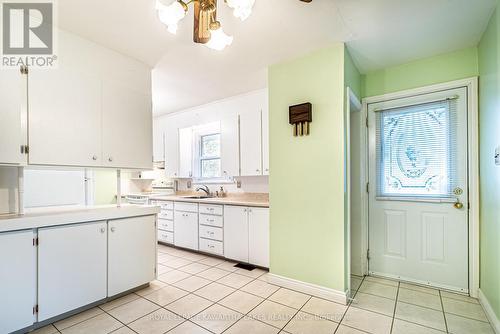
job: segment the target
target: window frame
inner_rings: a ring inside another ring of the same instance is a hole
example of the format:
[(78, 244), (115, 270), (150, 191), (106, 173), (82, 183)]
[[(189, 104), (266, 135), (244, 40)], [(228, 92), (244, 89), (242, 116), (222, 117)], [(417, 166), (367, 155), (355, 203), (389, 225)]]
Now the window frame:
[[(206, 180), (217, 179), (221, 178), (223, 170), (219, 169), (219, 175), (212, 177), (204, 177), (203, 172), (203, 162), (206, 161), (219, 160), (221, 166), (222, 161), (221, 158), (221, 132), (212, 132), (204, 134), (200, 134), (198, 140), (198, 149), (199, 149), (197, 157), (199, 170), (199, 175), (198, 180)], [(203, 148), (204, 138), (213, 136), (218, 136), (219, 142), (219, 156), (213, 156), (205, 157), (203, 153)]]

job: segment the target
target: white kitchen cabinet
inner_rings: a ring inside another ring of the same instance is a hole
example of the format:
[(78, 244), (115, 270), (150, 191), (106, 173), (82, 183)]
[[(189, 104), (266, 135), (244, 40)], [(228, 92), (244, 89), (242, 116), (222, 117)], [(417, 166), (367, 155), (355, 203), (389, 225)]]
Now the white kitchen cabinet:
[(103, 81), (102, 90), (102, 120), (103, 160), (104, 166), (110, 167), (131, 168), (151, 169), (153, 160), (152, 125), (152, 113), (151, 96), (145, 93), (130, 89), (127, 85), (112, 81)]
[(246, 207), (224, 205), (224, 253), (225, 257), (234, 260), (247, 263), (249, 262), (249, 254), (248, 249), (249, 245), (248, 232), (249, 234), (248, 223), (248, 208)]
[(32, 230), (7, 233), (0, 233), (0, 294), (1, 298), (0, 305), (0, 333), (9, 333), (32, 325), (35, 319), (33, 312), (33, 308), (36, 303), (36, 255), (33, 243), (34, 234)]
[(177, 178), (179, 171), (179, 133), (177, 128), (170, 127), (165, 133), (165, 172), (167, 177), (172, 178)]
[(108, 296), (110, 297), (126, 291), (148, 283), (155, 279), (156, 275), (156, 224), (154, 215), (121, 219), (113, 220), (108, 222)]
[(20, 69), (2, 69), (2, 73), (0, 76), (0, 164), (26, 164), (26, 155), (22, 153), (21, 146), (27, 145), (26, 120), (27, 122), (27, 76), (20, 73)]
[(38, 321), (43, 321), (81, 307), (106, 298), (107, 240), (107, 222), (94, 222), (89, 223), (57, 227), (43, 228), (38, 231), (39, 244), (38, 249), (38, 302), (39, 308)]
[(249, 176), (262, 175), (262, 123), (261, 118), (262, 114), (261, 111), (250, 110), (241, 113), (239, 116), (240, 164), (240, 176)]
[(228, 177), (239, 176), (239, 149), (238, 126), (238, 115), (234, 113), (234, 114), (226, 117), (221, 120), (221, 168), (223, 177)]
[(262, 110), (262, 161), (263, 175), (269, 175), (269, 109), (268, 104), (267, 97)]
[(179, 170), (178, 177), (183, 178), (191, 178), (193, 175), (193, 128), (180, 128), (179, 131)]
[(159, 120), (154, 120), (153, 123), (153, 162), (165, 162), (165, 134), (163, 126), (163, 122)]
[(101, 81), (98, 77), (60, 67), (58, 69), (44, 70), (30, 69), (28, 84), (29, 88), (29, 163), (41, 165), (98, 166), (102, 165), (101, 100)]
[(249, 239), (248, 243), (249, 255), (249, 263), (259, 266), (269, 268), (269, 208), (258, 208), (252, 207), (248, 209), (248, 235)]
[(196, 250), (200, 249), (199, 248), (198, 243), (198, 212), (191, 212), (179, 211), (176, 209), (174, 216), (174, 232), (175, 230), (174, 242), (175, 246)]

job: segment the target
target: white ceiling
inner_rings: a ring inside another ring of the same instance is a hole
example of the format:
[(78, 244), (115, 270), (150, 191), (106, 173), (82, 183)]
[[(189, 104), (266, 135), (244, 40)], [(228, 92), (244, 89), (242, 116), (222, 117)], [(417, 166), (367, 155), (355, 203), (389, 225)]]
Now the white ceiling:
[(421, 58), (476, 45), (496, 4), (496, 0), (315, 0), (309, 4), (294, 0), (257, 0), (251, 17), (243, 22), (233, 17), (231, 10), (220, 0), (218, 17), (227, 33), (234, 36), (233, 44), (220, 53), (192, 42), (192, 10), (180, 24), (177, 35), (171, 35), (156, 17), (155, 0), (64, 0), (58, 2), (59, 24), (63, 28), (142, 61), (153, 67), (153, 101), (155, 114), (168, 113), (249, 91), (265, 87), (267, 78), (267, 67), (271, 64), (303, 54), (337, 41), (345, 41), (358, 67), (363, 73)]

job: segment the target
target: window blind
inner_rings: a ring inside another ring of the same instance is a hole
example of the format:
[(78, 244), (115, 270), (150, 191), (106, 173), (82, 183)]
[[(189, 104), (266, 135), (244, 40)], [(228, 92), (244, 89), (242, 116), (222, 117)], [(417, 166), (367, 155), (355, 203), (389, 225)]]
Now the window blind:
[(387, 198), (413, 197), (434, 199), (449, 199), (453, 197), (453, 191), (460, 181), (457, 177), (457, 98), (383, 110), (376, 112), (377, 196)]

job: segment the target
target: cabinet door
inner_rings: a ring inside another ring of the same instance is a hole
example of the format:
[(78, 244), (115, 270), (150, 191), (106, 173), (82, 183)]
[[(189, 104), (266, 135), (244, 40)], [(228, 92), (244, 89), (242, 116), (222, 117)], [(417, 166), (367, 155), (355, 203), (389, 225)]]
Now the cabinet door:
[(128, 218), (113, 220), (108, 222), (108, 296), (112, 296), (148, 283), (155, 279), (156, 259), (156, 217), (153, 215), (140, 217)]
[(25, 231), (9, 233), (0, 233), (0, 294), (1, 298), (0, 307), (0, 333), (8, 333), (31, 326), (34, 321), (33, 308), (36, 303), (36, 257), (35, 248), (33, 245), (33, 231)]
[(104, 166), (126, 168), (138, 168), (151, 169), (153, 157), (152, 130), (152, 121), (151, 96), (145, 93), (136, 91), (123, 84), (104, 80), (103, 85), (102, 101), (103, 115), (103, 152)]
[(174, 244), (179, 247), (187, 248), (195, 250), (199, 250), (198, 243), (198, 213), (190, 212), (175, 211), (174, 218)]
[(224, 205), (224, 253), (226, 258), (247, 263), (249, 262), (248, 223), (248, 213), (247, 215), (248, 207), (232, 206)]
[(252, 111), (247, 111), (240, 114), (239, 128), (240, 130), (240, 162), (241, 176), (247, 176), (262, 175), (262, 152), (261, 148), (262, 143), (261, 124), (261, 110), (250, 110)]
[(106, 298), (106, 253), (107, 239), (105, 221), (39, 229), (38, 235), (39, 239), (38, 254), (38, 302), (39, 308), (38, 321), (42, 321)]
[(179, 171), (179, 136), (178, 129), (170, 127), (165, 133), (165, 172), (168, 178), (177, 178)]
[(266, 97), (265, 103), (262, 110), (262, 157), (263, 171), (263, 175), (269, 175), (269, 109)]
[(31, 69), (28, 82), (29, 88), (29, 143), (30, 149), (29, 164), (52, 165), (85, 166), (97, 166), (102, 165), (101, 132), (101, 82), (99, 78), (76, 72), (61, 67), (57, 69), (43, 70)]
[(269, 208), (249, 208), (248, 215), (249, 213), (249, 262), (252, 264), (264, 267), (269, 268)]
[(221, 168), (223, 177), (228, 177), (239, 176), (239, 149), (238, 126), (238, 116), (235, 114), (224, 118), (221, 121)]
[(159, 120), (154, 120), (153, 125), (153, 161), (156, 162), (164, 162), (165, 160), (165, 136), (163, 127), (163, 123)]
[(27, 86), (26, 75), (22, 75), (19, 69), (2, 69), (2, 73), (0, 76), (0, 164), (22, 164), (26, 163), (26, 155), (21, 154), (21, 146), (27, 144), (26, 124), (27, 100)]
[(183, 128), (179, 130), (179, 177), (184, 178), (190, 178), (194, 175), (192, 174), (193, 166), (193, 132), (192, 128)]

